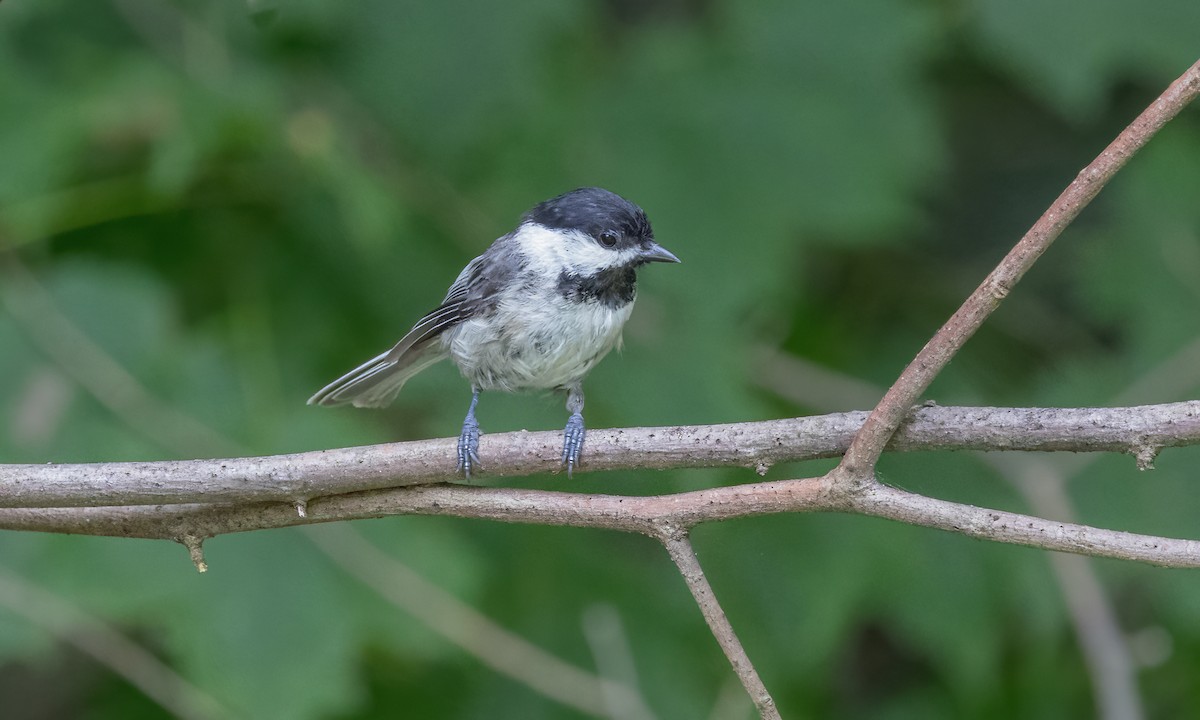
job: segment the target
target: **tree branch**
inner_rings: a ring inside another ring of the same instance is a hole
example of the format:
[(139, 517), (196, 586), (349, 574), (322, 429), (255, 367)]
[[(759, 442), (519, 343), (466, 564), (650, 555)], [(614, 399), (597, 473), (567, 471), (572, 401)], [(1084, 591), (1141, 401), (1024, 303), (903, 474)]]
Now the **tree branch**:
[(852, 509), (865, 514), (960, 533), (970, 537), (1092, 556), (1137, 561), (1167, 567), (1200, 567), (1200, 541), (1152, 536), (1097, 528), (1085, 525), (1048, 520), (1032, 516), (955, 503), (910, 493), (880, 483), (850, 502)]
[[(328, 495), (456, 480), (454, 440), (446, 438), (273, 456), (206, 460), (78, 464), (0, 465), (0, 507), (65, 507), (280, 501), (294, 503)], [(895, 451), (942, 450), (1105, 451), (1129, 453), (1146, 462), (1161, 448), (1200, 444), (1200, 401), (1123, 408), (1013, 408), (915, 407), (888, 447)], [(868, 413), (852, 412), (782, 420), (718, 425), (590, 430), (585, 470), (612, 470), (734, 466), (754, 468), (762, 472), (775, 463), (837, 457), (843, 453)], [(520, 432), (483, 435), (480, 452), (488, 459), (489, 478), (559, 471), (561, 432)]]
[(664, 523), (687, 529), (702, 522), (787, 512), (855, 512), (1001, 542), (1101, 557), (1131, 560), (1169, 567), (1200, 567), (1200, 541), (1158, 537), (1097, 528), (928, 498), (881, 485), (854, 496), (838, 492), (828, 477), (723, 487), (668, 495), (638, 497), (440, 484), (360, 492), (314, 499), (302, 518), (290, 503), (253, 503), (242, 505), (184, 505), (33, 509), (21, 508), (0, 509), (0, 528), (5, 529), (177, 540), (203, 539), (226, 533), (403, 514), (442, 515), (532, 524), (598, 528), (642, 533), (657, 539)]
[(773, 700), (749, 659), (725, 613), (719, 604), (693, 550), (686, 531), (671, 532), (666, 531), (659, 537), (685, 581), (702, 612), (711, 631), (755, 705), (761, 717), (767, 720), (779, 720), (781, 716)]
[(910, 407), (924, 392), (935, 378), (996, 308), (1039, 257), (1137, 151), (1183, 108), (1200, 94), (1200, 64), (1199, 60), (1174, 82), (1144, 111), (1091, 163), (1085, 167), (1007, 255), (913, 359), (873, 411), (847, 452), (840, 466), (845, 474), (861, 482), (872, 478), (875, 464)]

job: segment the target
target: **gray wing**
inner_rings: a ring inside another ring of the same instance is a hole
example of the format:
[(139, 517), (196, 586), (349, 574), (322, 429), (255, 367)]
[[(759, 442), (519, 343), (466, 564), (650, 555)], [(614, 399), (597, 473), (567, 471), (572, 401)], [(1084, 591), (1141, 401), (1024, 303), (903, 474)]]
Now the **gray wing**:
[(448, 355), (437, 339), (448, 329), (487, 309), (496, 290), (516, 269), (496, 260), (507, 258), (505, 235), (486, 252), (468, 263), (449, 289), (441, 305), (420, 319), (406, 335), (392, 348), (357, 367), (323, 388), (308, 400), (308, 404), (331, 406), (350, 403), (357, 407), (383, 407), (394, 399), (408, 379)]

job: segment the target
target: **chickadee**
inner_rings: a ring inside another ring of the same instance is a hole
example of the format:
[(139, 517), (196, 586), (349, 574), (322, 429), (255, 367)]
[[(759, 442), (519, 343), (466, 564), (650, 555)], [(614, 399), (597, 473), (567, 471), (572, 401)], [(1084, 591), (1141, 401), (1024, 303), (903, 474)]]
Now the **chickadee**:
[(579, 464), (585, 433), (583, 379), (604, 356), (621, 342), (621, 331), (632, 310), (636, 294), (636, 269), (649, 262), (680, 262), (676, 256), (655, 242), (650, 224), (642, 209), (612, 192), (595, 187), (577, 189), (541, 203), (525, 214), (516, 229), (501, 237), (462, 270), (439, 307), (421, 318), (395, 346), (337, 379), (310, 398), (308, 404), (378, 407), (391, 403), (407, 380), (439, 360), (450, 357), (471, 385), (472, 397), (457, 446), (458, 468), (467, 478), (480, 464), (478, 449), (480, 431), (475, 412), (481, 390), (565, 390), (570, 416), (565, 428), (562, 461), (569, 474)]

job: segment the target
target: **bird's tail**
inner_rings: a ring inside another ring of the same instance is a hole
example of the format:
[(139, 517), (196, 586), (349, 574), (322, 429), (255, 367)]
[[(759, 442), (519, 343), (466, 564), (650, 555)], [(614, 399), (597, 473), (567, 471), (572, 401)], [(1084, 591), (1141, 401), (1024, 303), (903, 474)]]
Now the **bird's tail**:
[(320, 390), (308, 400), (308, 404), (331, 406), (350, 403), (357, 407), (381, 407), (390, 403), (409, 379), (427, 367), (446, 357), (446, 353), (433, 345), (422, 352), (407, 352), (395, 357), (391, 350), (375, 357), (347, 373)]

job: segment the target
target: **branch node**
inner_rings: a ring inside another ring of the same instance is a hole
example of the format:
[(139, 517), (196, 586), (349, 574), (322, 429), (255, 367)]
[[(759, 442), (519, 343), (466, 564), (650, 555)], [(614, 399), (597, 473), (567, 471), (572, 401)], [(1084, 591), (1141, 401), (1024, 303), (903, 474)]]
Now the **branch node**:
[(656, 519), (650, 520), (649, 527), (649, 534), (656, 539), (665, 544), (673, 542), (686, 542), (689, 536), (689, 527), (669, 519)]
[(865, 472), (852, 467), (847, 467), (843, 464), (834, 468), (825, 476), (829, 493), (837, 505), (848, 508), (852, 506), (855, 500), (865, 496), (874, 488), (880, 484), (872, 466), (866, 468)]
[(1137, 468), (1141, 471), (1153, 470), (1155, 460), (1161, 448), (1143, 441), (1133, 444), (1130, 449), (1130, 453), (1134, 455)]
[(771, 465), (764, 460), (759, 460), (755, 467), (755, 471), (760, 477), (764, 477), (768, 472), (771, 466)]
[(1200, 62), (1196, 62), (1105, 148), (1062, 193), (917, 354), (868, 416), (847, 449), (843, 462), (860, 471), (874, 465), (905, 417), (909, 405), (922, 395), (950, 361), (988, 318), (1010, 291), (1064, 230), (1096, 196), (1101, 189), (1152, 136), (1200, 93)]
[(190, 558), (199, 573), (203, 573), (207, 572), (208, 566), (205, 560), (203, 550), (203, 543), (205, 538), (191, 534), (185, 534), (176, 539), (187, 548)]
[(307, 518), (307, 499), (298, 499), (292, 502), (298, 517), (303, 518)]

